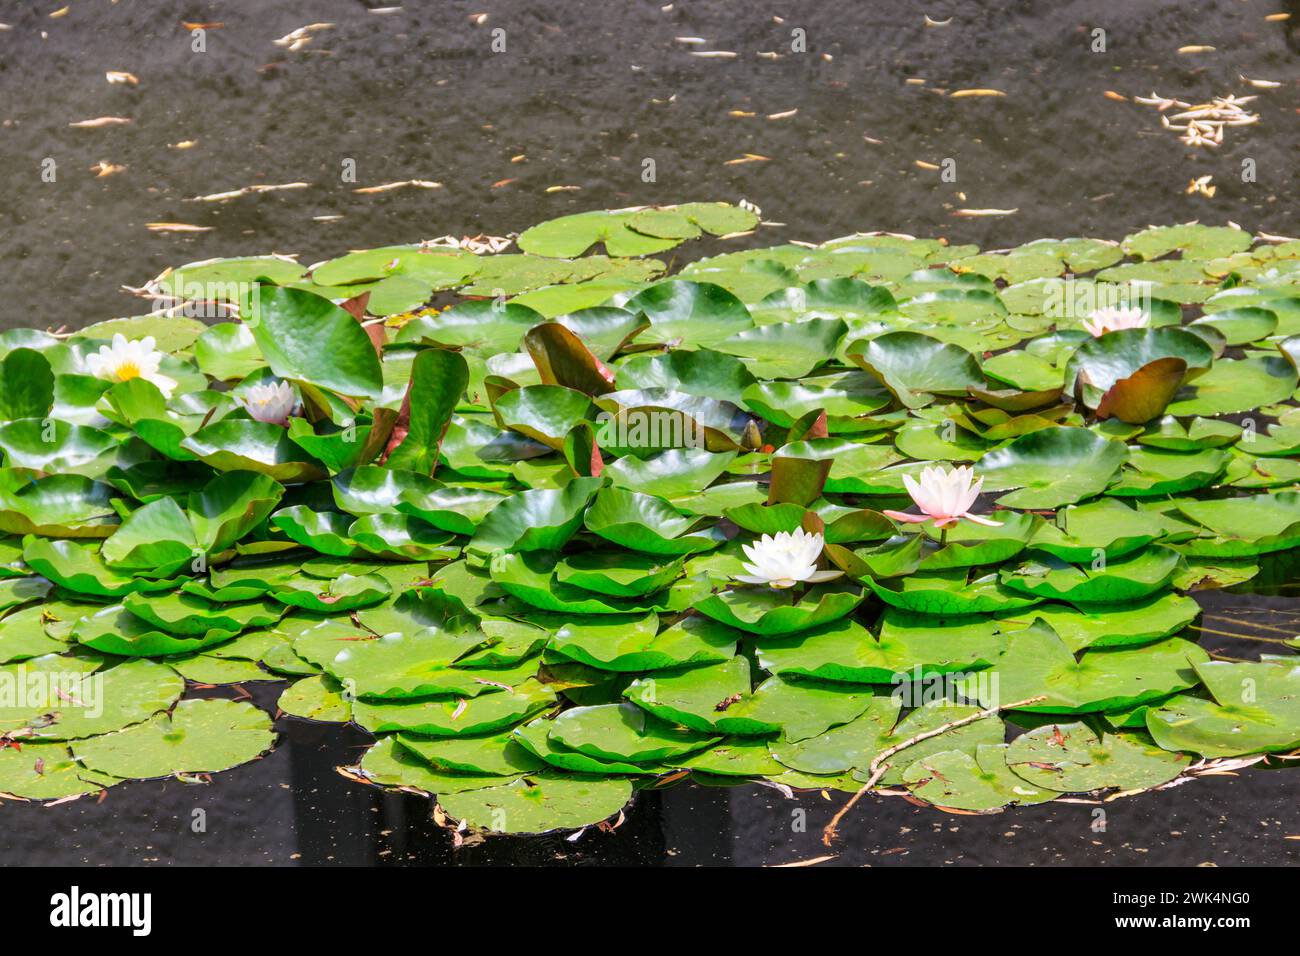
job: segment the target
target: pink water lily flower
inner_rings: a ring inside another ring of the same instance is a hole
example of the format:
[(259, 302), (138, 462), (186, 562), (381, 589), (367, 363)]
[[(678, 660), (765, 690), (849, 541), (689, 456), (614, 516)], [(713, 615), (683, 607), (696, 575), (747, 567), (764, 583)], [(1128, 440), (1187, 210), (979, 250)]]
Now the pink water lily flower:
[(1085, 329), (1095, 337), (1099, 337), (1107, 332), (1146, 327), (1149, 318), (1140, 307), (1105, 307), (1093, 311), (1088, 319), (1082, 323)]
[(765, 584), (778, 589), (792, 587), (799, 583), (815, 583), (829, 580), (842, 576), (840, 570), (818, 570), (816, 563), (824, 548), (823, 534), (810, 534), (799, 528), (793, 532), (781, 532), (773, 536), (765, 534), (755, 543), (742, 546), (742, 550), (752, 563), (744, 563), (743, 568), (748, 574), (734, 576), (738, 581), (754, 584)]
[(972, 514), (969, 510), (978, 498), (984, 478), (975, 479), (973, 469), (967, 466), (961, 466), (948, 470), (935, 466), (922, 469), (919, 482), (909, 475), (903, 475), (903, 482), (914, 503), (922, 510), (923, 514), (917, 515), (888, 510), (882, 513), (895, 520), (910, 523), (920, 523), (933, 519), (937, 528), (944, 529), (955, 525), (962, 517), (987, 526), (1001, 526), (1001, 522)]

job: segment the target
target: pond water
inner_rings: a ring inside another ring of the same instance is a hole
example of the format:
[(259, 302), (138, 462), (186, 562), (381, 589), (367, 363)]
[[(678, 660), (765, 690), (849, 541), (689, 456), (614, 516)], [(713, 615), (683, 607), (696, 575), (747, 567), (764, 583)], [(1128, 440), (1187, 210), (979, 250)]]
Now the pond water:
[[(818, 241), (862, 229), (894, 230), (999, 248), (1051, 234), (1118, 238), (1150, 223), (1234, 221), (1253, 231), (1295, 234), (1296, 40), (1300, 4), (1271, 0), (1027, 3), (800, 3), (652, 2), (406, 2), (397, 13), (374, 13), (358, 0), (80, 5), (52, 21), (41, 4), (0, 8), (0, 158), (7, 180), (0, 198), (0, 327), (80, 325), (141, 310), (120, 286), (141, 284), (167, 266), (217, 256), (293, 251), (307, 263), (356, 248), (448, 235), (501, 234), (574, 211), (663, 202), (748, 198), (774, 223), (746, 242)], [(454, 851), (421, 797), (385, 794), (341, 779), (334, 767), (354, 762), (370, 738), (357, 730), (281, 718), (281, 743), (271, 755), (195, 786), (174, 781), (122, 784), (104, 798), (51, 807), (5, 804), (0, 859), (26, 863), (661, 863), (665, 865), (791, 863), (826, 855), (819, 833), (847, 796), (682, 786), (640, 794), (619, 830), (568, 840), (501, 838)], [(1058, 803), (985, 817), (948, 815), (893, 797), (866, 798), (842, 827), (836, 863), (1280, 864), (1300, 857), (1300, 817), (1291, 773), (1251, 770), (1105, 804), (1106, 829), (1096, 829), (1095, 805)], [(1154, 92), (1191, 100), (1258, 93), (1259, 124), (1232, 131), (1220, 149), (1189, 149), (1131, 97)], [(1290, 574), (1267, 595), (1211, 594), (1205, 628), (1267, 636), (1300, 617)], [(188, 199), (251, 185), (312, 184), (213, 204)], [(271, 41), (313, 21), (335, 24), (292, 53)], [(1248, 657), (1274, 647), (1206, 633), (1207, 647)], [(355, 187), (415, 178), (440, 185), (358, 195)], [(180, 20), (221, 22), (198, 53)], [(675, 261), (739, 247), (739, 243), (688, 243)], [(146, 222), (182, 222), (209, 228), (195, 233), (150, 233)], [(101, 116), (130, 117), (132, 123), (84, 130), (68, 124)], [(256, 703), (273, 711), (280, 684), (253, 684)], [(1215, 197), (1186, 195), (1188, 180), (1212, 174)], [(1006, 96), (950, 99), (940, 91), (993, 87)], [(1004, 217), (957, 218), (957, 208), (1018, 210)], [(915, 164), (955, 161), (956, 182)], [(105, 83), (109, 69), (134, 73), (140, 85)], [(1248, 88), (1239, 76), (1280, 81), (1278, 89)], [(805, 31), (807, 53), (791, 52), (792, 30)], [(1091, 51), (1094, 28), (1106, 30), (1107, 52)], [(100, 178), (89, 170), (103, 161), (126, 169)], [(1214, 46), (1213, 53), (1178, 54), (1185, 45)], [(1243, 160), (1253, 160), (1255, 182), (1242, 182)], [(54, 159), (55, 181), (41, 179), (45, 159)], [(206, 831), (194, 833), (195, 810), (204, 810)], [(690, 54), (734, 50), (734, 60)], [(357, 181), (340, 178), (351, 159)], [(1264, 18), (1291, 9), (1290, 22)]]

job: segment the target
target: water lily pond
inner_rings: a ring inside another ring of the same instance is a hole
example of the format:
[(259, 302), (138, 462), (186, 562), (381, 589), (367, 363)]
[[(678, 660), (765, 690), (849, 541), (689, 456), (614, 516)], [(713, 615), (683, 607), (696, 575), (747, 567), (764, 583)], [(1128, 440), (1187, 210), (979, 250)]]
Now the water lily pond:
[[(661, 256), (691, 241), (764, 230), (750, 207), (697, 203), (566, 216), (525, 230), (509, 252), (451, 242), (353, 252), (311, 267), (276, 255), (207, 261), (167, 270), (142, 291), (171, 301), (173, 315), (111, 320), (66, 335), (21, 329), (0, 333), (0, 509), (4, 618), (0, 622), (0, 792), (63, 812), (136, 780), (219, 781), (278, 746), (272, 720), (346, 725), (370, 743), (319, 787), (380, 788), (415, 796), (457, 845), (499, 835), (622, 828), (666, 788), (766, 785), (776, 797), (810, 791), (843, 810), (821, 839), (830, 848), (869, 815), (878, 793), (958, 816), (1164, 790), (1212, 776), (1286, 768), (1300, 745), (1296, 636), (1275, 622), (1216, 620), (1200, 604), (1224, 588), (1287, 588), (1300, 535), (1300, 404), (1300, 247), (1229, 227), (1161, 225), (1122, 238), (1045, 239), (1002, 251), (879, 232), (720, 253), (672, 270)], [(1212, 637), (1249, 639), (1230, 655)]]

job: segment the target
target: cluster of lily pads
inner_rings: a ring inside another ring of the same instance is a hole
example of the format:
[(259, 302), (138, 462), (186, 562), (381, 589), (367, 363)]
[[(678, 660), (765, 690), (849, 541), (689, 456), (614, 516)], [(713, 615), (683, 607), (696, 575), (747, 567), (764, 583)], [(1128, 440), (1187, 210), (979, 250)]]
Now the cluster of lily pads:
[(999, 252), (881, 233), (735, 252), (695, 261), (670, 278), (653, 254), (690, 239), (754, 229), (750, 210), (703, 204), (569, 216), (524, 232), (519, 253), (483, 255), (432, 244), (355, 252), (309, 268), (281, 256), (211, 261), (166, 272), (148, 291), (222, 306), (225, 321), (153, 315), (100, 323), (69, 335), (19, 329), (0, 336), (0, 792), (41, 801), (98, 792), (124, 779), (215, 773), (256, 758), (275, 744), (270, 715), (248, 702), (194, 694), (194, 687), (287, 679), (278, 709), (300, 719), (354, 722), (377, 738), (348, 775), (369, 783), (433, 794), (447, 825), (506, 833), (582, 827), (615, 817), (638, 789), (689, 780), (851, 791), (874, 785), (952, 810), (987, 811), (1081, 792), (1148, 789), (1229, 761), (1252, 762), (1300, 748), (1300, 671), (1289, 654), (1217, 661), (1195, 641), (1198, 604), (1185, 593), (1271, 575), (1300, 539), (1300, 408), (1300, 243), (1263, 242), (1236, 228), (1157, 226), (1116, 242), (1084, 238), (1042, 241)]

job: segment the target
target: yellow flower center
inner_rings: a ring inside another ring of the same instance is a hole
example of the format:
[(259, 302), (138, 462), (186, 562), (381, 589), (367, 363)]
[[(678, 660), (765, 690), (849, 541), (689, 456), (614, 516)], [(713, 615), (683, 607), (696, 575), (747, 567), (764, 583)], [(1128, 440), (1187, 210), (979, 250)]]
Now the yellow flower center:
[(129, 360), (123, 362), (116, 367), (116, 376), (120, 382), (140, 377), (141, 373), (139, 366), (134, 362)]

